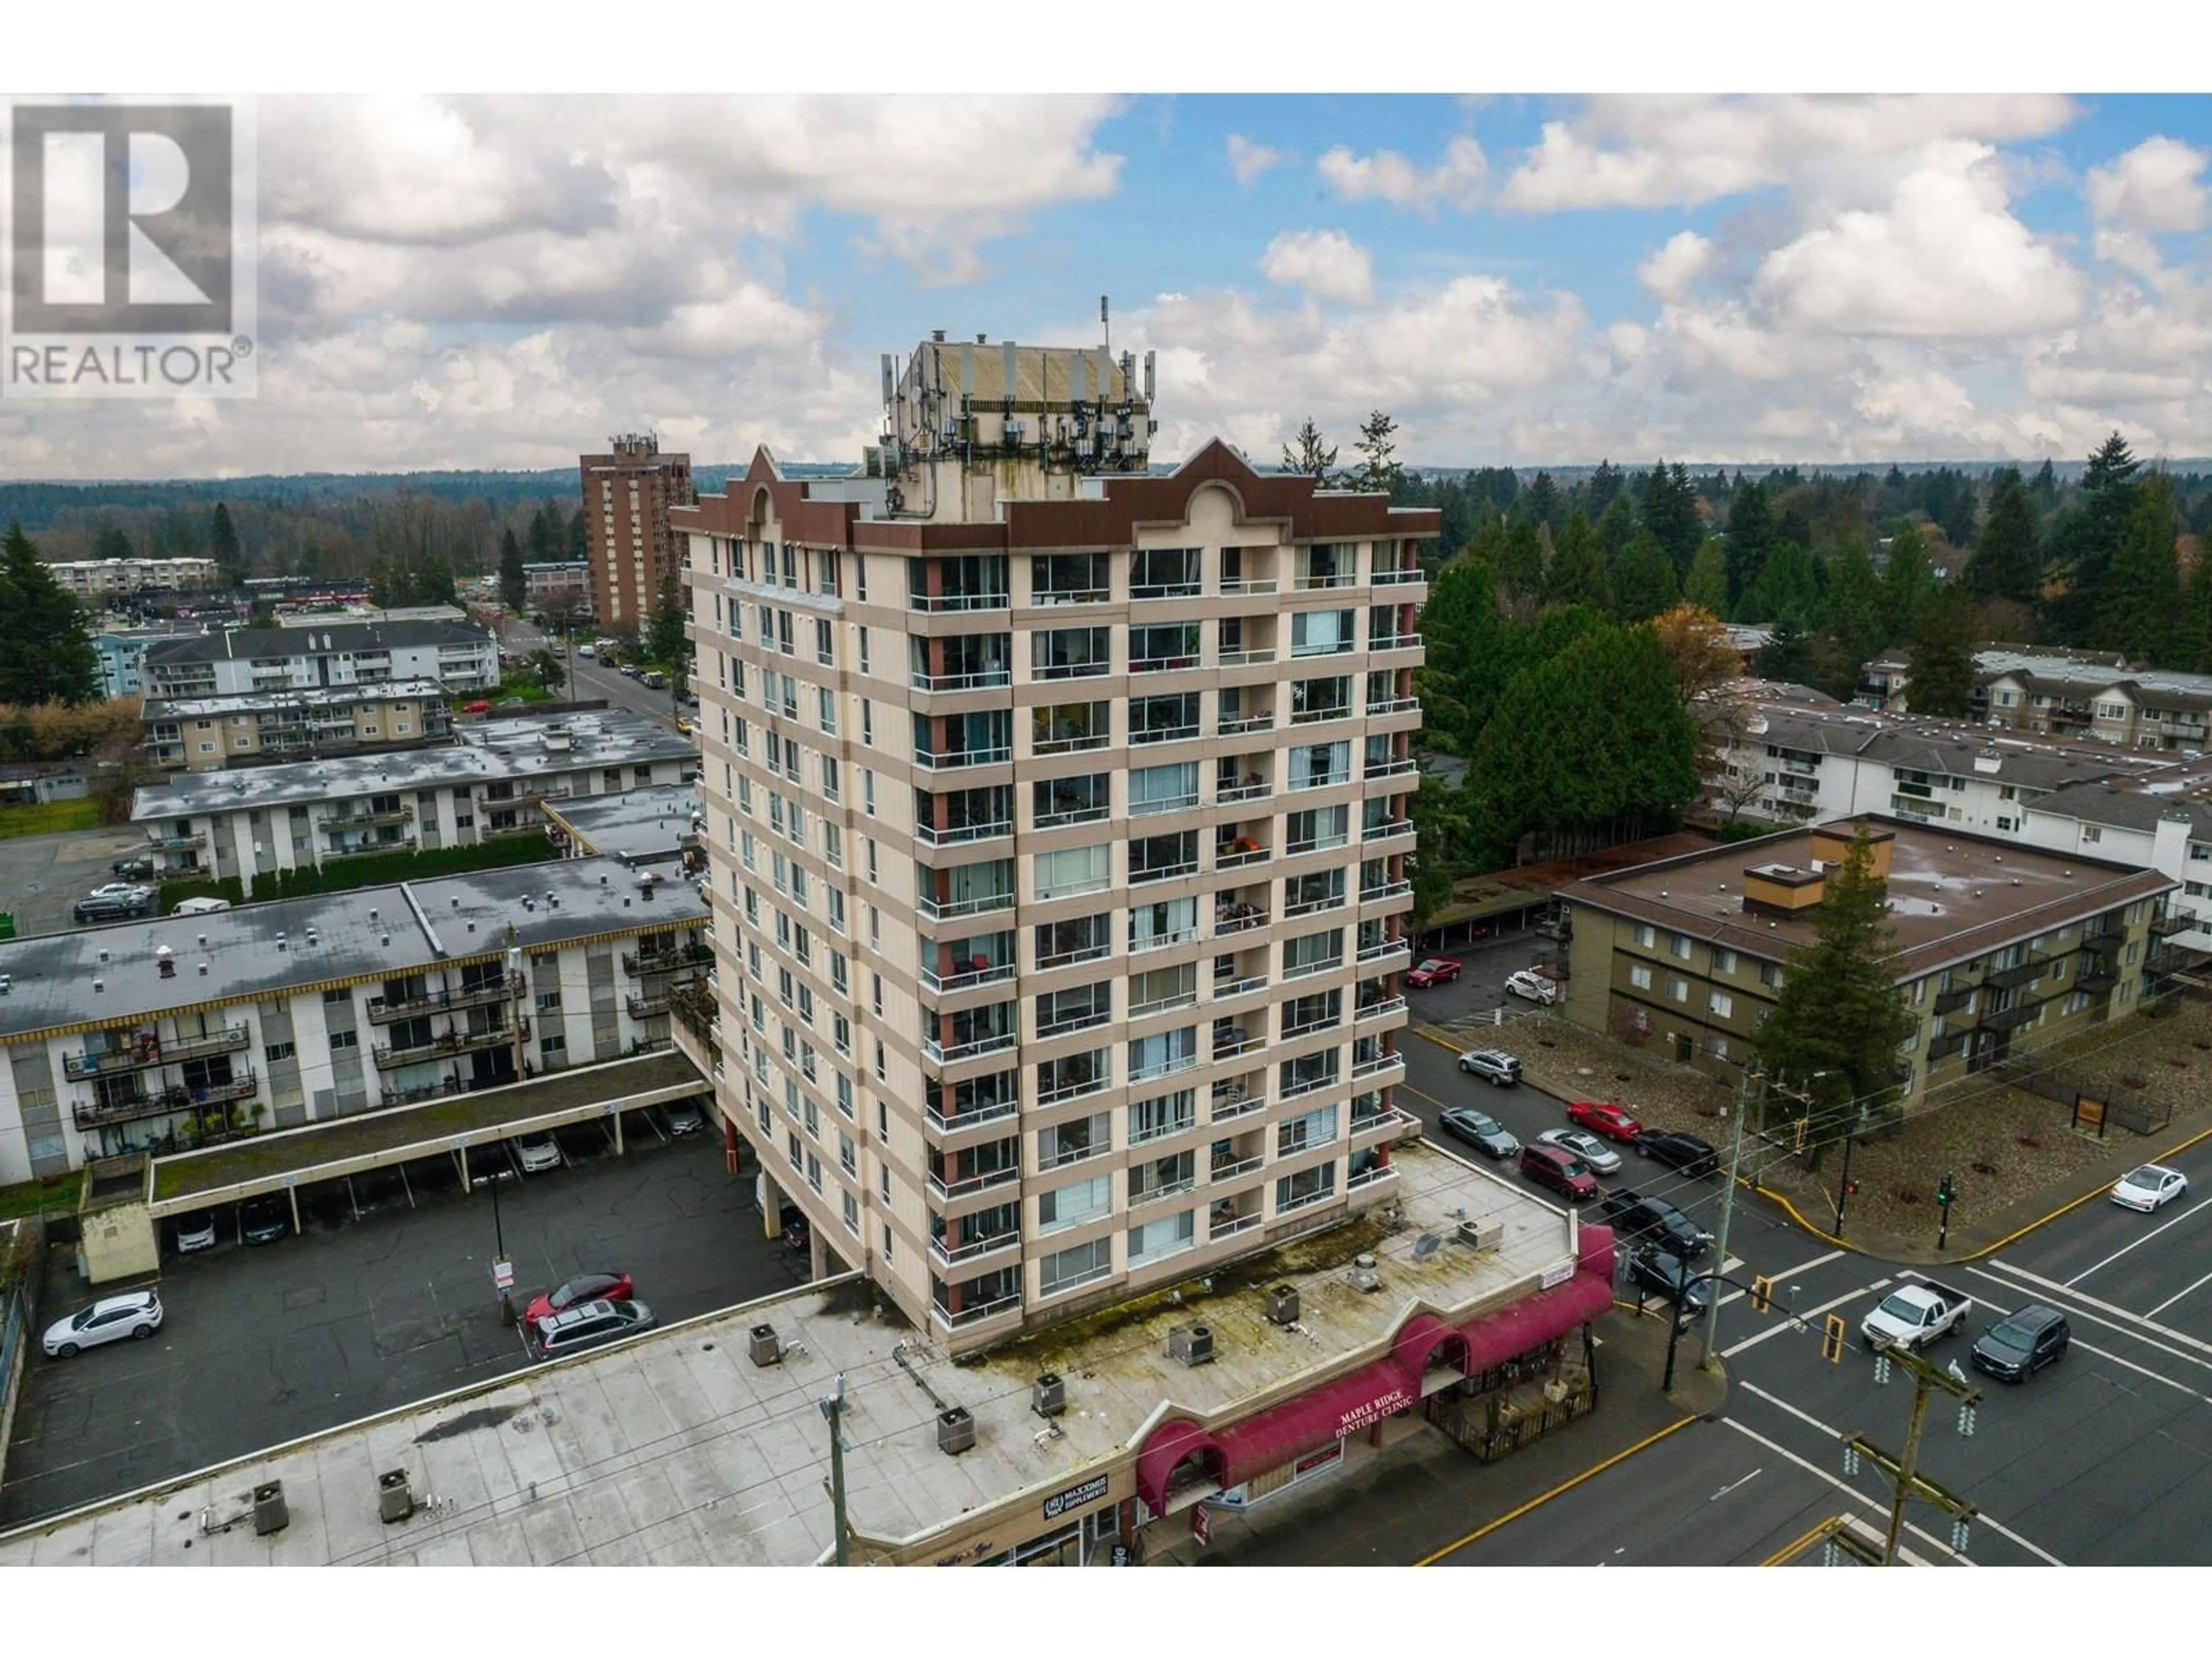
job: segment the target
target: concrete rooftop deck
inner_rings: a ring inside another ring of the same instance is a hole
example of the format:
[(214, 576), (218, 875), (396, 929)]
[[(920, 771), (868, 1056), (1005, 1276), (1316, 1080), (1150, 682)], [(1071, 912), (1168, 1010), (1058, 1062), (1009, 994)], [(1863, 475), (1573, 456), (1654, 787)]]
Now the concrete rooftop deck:
[[(1210, 1280), (1087, 1316), (958, 1365), (881, 1311), (867, 1283), (850, 1277), (731, 1310), (493, 1385), (309, 1439), (147, 1493), (0, 1536), (0, 1565), (811, 1565), (832, 1548), (826, 1425), (817, 1405), (846, 1376), (846, 1470), (857, 1561), (908, 1539), (930, 1538), (1017, 1496), (1053, 1494), (1113, 1462), (1170, 1416), (1224, 1423), (1277, 1403), (1382, 1354), (1408, 1314), (1424, 1306), (1460, 1321), (1533, 1293), (1544, 1279), (1571, 1273), (1575, 1258), (1571, 1219), (1499, 1177), (1426, 1146), (1399, 1150), (1399, 1221), (1372, 1214), (1217, 1271)], [(1215, 1363), (1188, 1370), (1164, 1356), (1168, 1328), (1200, 1318), (1215, 1331)], [(377, 1475), (402, 1468), (422, 1509), (389, 1527), (378, 1520)], [(1033, 1376), (1049, 1368), (1066, 1379), (1068, 1407), (1054, 1431), (1029, 1409)], [(975, 1446), (956, 1457), (937, 1449), (939, 1400), (974, 1414)], [(283, 1481), (290, 1525), (263, 1539), (250, 1521), (254, 1486)], [(1299, 1287), (1301, 1321), (1284, 1328), (1264, 1320), (1263, 1290), (1281, 1282)], [(787, 1350), (780, 1364), (756, 1366), (747, 1355), (749, 1329), (772, 1325)], [(1500, 1224), (1499, 1248), (1477, 1252), (1455, 1237), (1461, 1218)], [(1347, 1272), (1362, 1250), (1378, 1258), (1382, 1288), (1356, 1291)], [(234, 1523), (204, 1534), (203, 1516)], [(1443, 1240), (1416, 1259), (1425, 1233)]]

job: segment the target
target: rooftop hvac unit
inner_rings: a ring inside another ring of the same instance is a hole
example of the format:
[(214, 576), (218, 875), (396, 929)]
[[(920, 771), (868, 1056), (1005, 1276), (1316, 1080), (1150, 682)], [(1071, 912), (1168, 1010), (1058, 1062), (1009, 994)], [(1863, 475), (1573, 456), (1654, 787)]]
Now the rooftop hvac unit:
[(779, 1364), (782, 1356), (781, 1344), (774, 1326), (762, 1323), (750, 1328), (748, 1343), (749, 1358), (755, 1365), (763, 1367)]
[(255, 1487), (252, 1495), (254, 1530), (257, 1536), (267, 1536), (284, 1529), (289, 1524), (289, 1510), (284, 1495), (282, 1480), (267, 1483)]
[(1209, 1325), (1194, 1324), (1172, 1328), (1169, 1334), (1168, 1355), (1186, 1366), (1194, 1366), (1212, 1362), (1214, 1356), (1213, 1334)]
[(1459, 1223), (1458, 1236), (1462, 1243), (1479, 1250), (1493, 1250), (1503, 1245), (1503, 1223), (1493, 1219), (1478, 1220), (1470, 1219)]
[(412, 1514), (413, 1503), (406, 1470), (399, 1468), (378, 1476), (379, 1510), (380, 1519), (386, 1525), (405, 1520)]
[(1364, 1292), (1374, 1292), (1381, 1288), (1382, 1281), (1376, 1259), (1370, 1255), (1363, 1254), (1357, 1257), (1349, 1279), (1353, 1289)]
[(1267, 1293), (1266, 1316), (1269, 1322), (1279, 1326), (1287, 1326), (1297, 1322), (1300, 1311), (1299, 1292), (1295, 1286), (1285, 1285), (1273, 1287)]
[(975, 1423), (971, 1414), (966, 1408), (956, 1407), (942, 1411), (938, 1417), (938, 1441), (940, 1451), (954, 1456), (974, 1447), (975, 1438)]
[(1066, 1407), (1064, 1380), (1056, 1373), (1048, 1372), (1036, 1376), (1033, 1384), (1032, 1409), (1037, 1415), (1048, 1419), (1061, 1415)]

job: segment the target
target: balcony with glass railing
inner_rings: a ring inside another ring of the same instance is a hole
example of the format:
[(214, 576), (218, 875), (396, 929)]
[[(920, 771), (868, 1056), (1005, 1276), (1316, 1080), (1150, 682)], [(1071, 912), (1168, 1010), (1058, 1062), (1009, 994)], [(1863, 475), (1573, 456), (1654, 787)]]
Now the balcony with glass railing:
[(167, 1039), (144, 1033), (111, 1048), (64, 1055), (64, 1075), (72, 1079), (80, 1080), (236, 1052), (248, 1047), (252, 1041), (251, 1028), (243, 1023), (212, 1033), (182, 1035)]
[(908, 558), (908, 610), (922, 614), (1004, 610), (1011, 605), (1007, 560), (1003, 555)]
[(1258, 1067), (1213, 1082), (1209, 1091), (1209, 1122), (1217, 1124), (1245, 1117), (1265, 1109), (1267, 1102), (1264, 1067)]
[(1013, 830), (1013, 791), (1011, 786), (1000, 785), (942, 792), (915, 791), (916, 838), (927, 846), (951, 846), (1012, 836)]
[(951, 1218), (933, 1211), (930, 1215), (930, 1253), (933, 1261), (943, 1267), (978, 1265), (984, 1260), (1005, 1251), (1018, 1249), (1021, 1242), (1019, 1203), (1005, 1204)]
[(967, 716), (931, 716), (915, 714), (914, 732), (914, 759), (915, 766), (934, 771), (1006, 763), (1012, 759), (1012, 714), (1000, 708)]
[(1010, 1137), (936, 1155), (927, 1166), (927, 1186), (933, 1195), (941, 1200), (963, 1199), (1019, 1181), (1019, 1139)]
[(1218, 735), (1224, 738), (1245, 736), (1271, 731), (1276, 723), (1273, 702), (1250, 704), (1240, 699), (1235, 705), (1225, 705), (1221, 708), (1218, 726)]
[(951, 1285), (932, 1276), (932, 1321), (936, 1326), (948, 1332), (965, 1333), (1018, 1319), (1022, 1310), (1022, 1267), (1013, 1263)]
[(1267, 799), (1273, 792), (1270, 780), (1275, 765), (1272, 751), (1255, 751), (1242, 755), (1221, 757), (1217, 763), (1215, 800), (1219, 805)]
[(1020, 1109), (1019, 1074), (1014, 1072), (1004, 1072), (952, 1083), (934, 1083), (926, 1098), (923, 1115), (927, 1127), (939, 1136), (953, 1135), (1015, 1116)]
[(1011, 684), (1011, 635), (1003, 632), (975, 635), (912, 636), (909, 641), (910, 685), (914, 690), (932, 693), (953, 693), (1006, 687)]
[(1264, 928), (1273, 921), (1268, 902), (1272, 889), (1270, 884), (1257, 883), (1215, 892), (1213, 936), (1220, 938)]
[(926, 1061), (937, 1066), (951, 1065), (1013, 1048), (1018, 1041), (1018, 1018), (1015, 1003), (1001, 1002), (940, 1017), (937, 1030), (924, 1036), (921, 1047)]
[(1218, 830), (1213, 867), (1218, 871), (1236, 870), (1266, 863), (1273, 855), (1269, 842), (1273, 833), (1272, 818), (1252, 818), (1220, 826)]
[(1036, 1073), (1037, 1105), (1051, 1105), (1104, 1091), (1112, 1086), (1111, 1059), (1107, 1050), (1096, 1049), (1052, 1061), (1040, 1062)]
[(921, 865), (916, 868), (917, 913), (925, 920), (934, 922), (952, 921), (1013, 908), (1016, 902), (1015, 864), (1012, 859), (1005, 859), (940, 871)]
[(939, 993), (967, 989), (1013, 977), (1016, 971), (1016, 935), (1010, 929), (940, 941), (922, 940), (921, 976), (924, 988)]

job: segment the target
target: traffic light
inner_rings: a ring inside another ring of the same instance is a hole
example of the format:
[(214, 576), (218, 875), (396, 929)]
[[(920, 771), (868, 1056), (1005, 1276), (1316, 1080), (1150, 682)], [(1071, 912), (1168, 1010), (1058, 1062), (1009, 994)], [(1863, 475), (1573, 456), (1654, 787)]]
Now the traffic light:
[(1802, 1152), (1807, 1140), (1808, 1120), (1805, 1115), (1795, 1120), (1794, 1152)]
[(1844, 1352), (1847, 1330), (1846, 1321), (1839, 1315), (1831, 1314), (1826, 1316), (1822, 1340), (1822, 1357), (1832, 1364), (1839, 1364)]
[(1770, 1277), (1754, 1275), (1749, 1293), (1750, 1304), (1753, 1311), (1763, 1315), (1771, 1312), (1772, 1304), (1771, 1292), (1772, 1280)]
[(1942, 1178), (1936, 1196), (1939, 1206), (1948, 1206), (1954, 1201), (1955, 1195), (1954, 1176), (1947, 1171)]

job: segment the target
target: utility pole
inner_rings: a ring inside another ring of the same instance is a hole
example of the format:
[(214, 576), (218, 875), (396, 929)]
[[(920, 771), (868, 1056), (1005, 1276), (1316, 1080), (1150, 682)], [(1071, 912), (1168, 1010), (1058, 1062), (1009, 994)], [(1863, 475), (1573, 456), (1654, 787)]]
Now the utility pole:
[[(1743, 1145), (1744, 1122), (1747, 1114), (1753, 1072), (1747, 1066), (1741, 1076), (1735, 1109), (1734, 1133), (1715, 1249), (1716, 1260), (1725, 1268), (1729, 1229)], [(1710, 1371), (1717, 1369), (1717, 1330), (1719, 1297), (1711, 1296), (1705, 1310), (1700, 1365)]]
[(1963, 1437), (1972, 1434), (1975, 1408), (1982, 1396), (1978, 1389), (1938, 1369), (1911, 1351), (1893, 1345), (1876, 1354), (1877, 1382), (1887, 1382), (1888, 1365), (1901, 1365), (1914, 1376), (1915, 1395), (1902, 1455), (1893, 1458), (1858, 1432), (1844, 1437), (1846, 1473), (1853, 1472), (1856, 1459), (1863, 1456), (1881, 1469), (1893, 1484), (1893, 1494), (1881, 1565), (1895, 1565), (1905, 1507), (1908, 1497), (1922, 1497), (1954, 1517), (1954, 1549), (1963, 1550), (1966, 1526), (1978, 1512), (1975, 1504), (1917, 1473), (1930, 1390), (1940, 1389), (1957, 1398), (1961, 1405), (1960, 1431)]
[(835, 1565), (842, 1567), (849, 1565), (849, 1533), (848, 1524), (841, 1419), (845, 1408), (845, 1376), (842, 1370), (836, 1373), (832, 1397), (819, 1402), (819, 1407), (830, 1426)]

